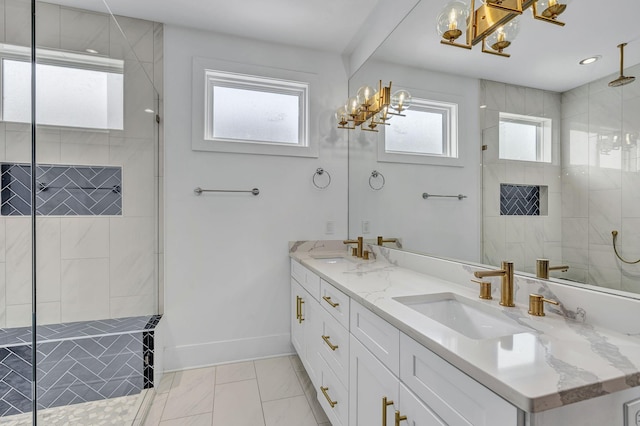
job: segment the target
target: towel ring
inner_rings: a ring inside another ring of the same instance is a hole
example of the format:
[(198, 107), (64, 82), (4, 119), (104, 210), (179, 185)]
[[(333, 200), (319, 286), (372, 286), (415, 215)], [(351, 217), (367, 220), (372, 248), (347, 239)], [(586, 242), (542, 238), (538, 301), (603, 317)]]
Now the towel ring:
[[(375, 170), (373, 170), (369, 179), (369, 186), (374, 190), (381, 190), (385, 185), (385, 179), (383, 174)], [(379, 176), (382, 180), (382, 184), (378, 187), (374, 187), (372, 183), (372, 179), (377, 179)]]
[[(326, 189), (331, 183), (331, 177), (328, 171), (327, 171), (322, 168), (317, 168), (317, 169), (312, 178), (312, 181), (315, 187), (322, 190), (322, 189)], [(318, 177), (323, 175), (326, 174), (328, 178), (328, 182), (323, 186), (319, 185), (316, 181), (317, 176)]]

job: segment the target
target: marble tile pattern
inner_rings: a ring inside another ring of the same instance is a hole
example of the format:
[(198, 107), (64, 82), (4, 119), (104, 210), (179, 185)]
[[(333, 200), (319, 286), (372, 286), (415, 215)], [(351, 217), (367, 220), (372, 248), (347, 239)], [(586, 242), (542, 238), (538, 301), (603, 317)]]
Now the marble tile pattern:
[[(468, 375), (516, 406), (528, 412), (540, 412), (614, 392), (637, 387), (640, 396), (640, 301), (524, 276), (517, 276), (514, 283), (516, 308), (508, 308), (499, 306), (500, 279), (493, 279), (493, 301), (478, 300), (478, 286), (472, 282), (473, 272), (485, 267), (414, 254), (392, 249), (369, 246), (376, 256), (374, 260), (327, 263), (301, 251), (289, 254), (293, 259), (301, 262), (324, 279)], [(470, 339), (396, 301), (393, 297), (443, 293), (454, 293), (482, 304), (496, 314), (531, 331), (508, 336), (481, 340)], [(546, 317), (534, 317), (527, 314), (529, 293), (537, 293), (560, 302), (560, 307), (548, 306)]]
[[(41, 165), (36, 166), (36, 214), (46, 216), (72, 216), (83, 215), (94, 216), (104, 215), (109, 216), (122, 214), (122, 167), (99, 167), (71, 165)], [(8, 163), (2, 163), (0, 175), (1, 179), (1, 206), (0, 210), (3, 216), (29, 216), (31, 212), (31, 166), (26, 164)]]
[(156, 394), (151, 407), (143, 424), (147, 426), (191, 425), (214, 426), (331, 426), (317, 399), (317, 395), (299, 359), (296, 355), (273, 358), (241, 362), (183, 371), (167, 373), (156, 389)]

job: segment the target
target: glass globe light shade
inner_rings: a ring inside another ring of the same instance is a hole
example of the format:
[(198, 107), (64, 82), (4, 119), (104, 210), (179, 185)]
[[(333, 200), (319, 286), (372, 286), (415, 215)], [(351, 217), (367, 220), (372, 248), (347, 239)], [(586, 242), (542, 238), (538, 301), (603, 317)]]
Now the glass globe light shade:
[(494, 50), (501, 52), (509, 46), (518, 35), (520, 27), (518, 18), (515, 18), (502, 27), (500, 27), (486, 38), (486, 44)]
[(376, 92), (372, 87), (368, 86), (362, 86), (357, 92), (357, 99), (359, 104), (365, 107), (372, 105)]
[(337, 110), (335, 114), (335, 117), (338, 122), (339, 123), (343, 123), (347, 122), (349, 117), (346, 110), (345, 106), (340, 106)]
[(567, 0), (539, 0), (536, 4), (538, 14), (546, 18), (555, 19), (566, 10), (566, 6)]
[(400, 90), (396, 92), (391, 96), (391, 107), (398, 112), (400, 112), (409, 108), (411, 104), (411, 97), (410, 93), (404, 90)]
[(359, 112), (359, 105), (360, 105), (357, 98), (355, 97), (350, 97), (347, 101), (345, 107), (347, 113), (353, 116), (357, 115)]
[(453, 42), (465, 32), (467, 27), (467, 20), (469, 16), (470, 9), (469, 5), (462, 1), (458, 0), (454, 0), (445, 5), (437, 19), (437, 28), (438, 34), (442, 36), (442, 38), (450, 42)]

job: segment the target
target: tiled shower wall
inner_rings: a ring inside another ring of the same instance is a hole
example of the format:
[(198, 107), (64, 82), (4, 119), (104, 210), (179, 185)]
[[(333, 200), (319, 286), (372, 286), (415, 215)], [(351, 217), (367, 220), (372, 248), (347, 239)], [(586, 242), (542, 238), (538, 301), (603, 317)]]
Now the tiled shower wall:
[[(619, 290), (640, 292), (640, 264), (627, 265), (617, 260), (612, 247), (612, 230), (619, 230), (618, 242), (621, 255), (632, 261), (640, 259), (640, 153), (638, 142), (640, 127), (640, 83), (636, 82), (619, 88), (608, 87), (608, 83), (618, 75), (612, 74), (607, 77), (579, 87), (563, 94), (562, 115), (563, 119), (562, 140), (563, 203), (562, 207), (563, 225), (563, 260), (570, 265), (569, 275), (576, 280)], [(640, 64), (625, 70), (625, 75), (640, 75)]]
[[(549, 258), (553, 265), (562, 261), (561, 244), (561, 197), (560, 136), (561, 98), (560, 94), (546, 91), (489, 81), (481, 81), (481, 103), (486, 107), (482, 109), (481, 120), (483, 144), (488, 146), (483, 155), (483, 264), (500, 265), (501, 261), (512, 260), (517, 271), (535, 272), (535, 263), (537, 258)], [(552, 119), (552, 163), (541, 163), (498, 159), (499, 112), (527, 115)], [(501, 215), (500, 184), (541, 186), (546, 188), (543, 195), (545, 208), (541, 215)]]
[[(162, 88), (162, 25), (147, 21), (118, 17), (118, 23), (128, 37), (126, 41), (109, 15), (78, 10), (40, 2), (37, 11), (37, 46), (85, 53), (85, 49), (95, 49), (103, 55), (124, 60), (124, 131), (97, 131), (58, 127), (39, 127), (37, 135), (37, 161), (45, 164), (117, 166), (122, 168), (122, 216), (37, 217), (38, 323), (43, 324), (156, 314), (157, 310), (159, 270), (163, 249), (158, 250), (158, 234), (157, 217), (160, 203), (157, 187), (162, 185), (162, 171), (159, 167), (158, 130), (153, 114), (145, 112), (146, 107), (157, 111), (156, 98), (151, 81)], [(4, 217), (0, 218), (0, 328), (30, 325), (31, 301), (31, 237), (29, 217)], [(0, 42), (26, 46), (30, 45), (30, 2), (22, 0), (5, 0), (0, 5), (0, 24)], [(26, 163), (30, 161), (30, 124), (0, 122), (0, 162)]]

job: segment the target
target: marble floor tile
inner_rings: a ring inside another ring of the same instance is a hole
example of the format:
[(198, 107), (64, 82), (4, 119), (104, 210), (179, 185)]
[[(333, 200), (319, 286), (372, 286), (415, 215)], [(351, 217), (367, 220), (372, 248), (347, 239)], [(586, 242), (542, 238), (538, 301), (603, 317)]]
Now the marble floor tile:
[(166, 393), (157, 393), (155, 396), (151, 406), (143, 424), (145, 426), (157, 426), (161, 422), (162, 414), (168, 398), (168, 392)]
[(202, 414), (164, 421), (163, 420), (158, 426), (211, 426), (212, 412)]
[(218, 385), (215, 390), (215, 398), (213, 414), (213, 426), (265, 426), (258, 384), (255, 379)]
[(234, 382), (255, 379), (256, 377), (255, 369), (253, 361), (245, 362), (216, 366), (216, 383), (217, 385)]
[(305, 396), (299, 396), (297, 397), (289, 398), (266, 402), (263, 403), (263, 407), (266, 426), (317, 426), (317, 423)]
[(292, 364), (294, 369), (296, 372), (304, 370), (304, 367), (300, 359), (297, 355), (291, 355), (290, 358)]
[(314, 388), (312, 383), (305, 369), (300, 371), (296, 371), (296, 375), (297, 375), (303, 389), (308, 402), (315, 417), (316, 421), (320, 424), (329, 423), (329, 420), (320, 404), (317, 399), (317, 392)]
[(176, 374), (176, 373), (171, 372), (173, 373), (167, 373), (163, 374), (163, 376), (158, 386), (154, 387), (157, 394), (161, 394), (169, 392), (172, 386), (174, 378)]
[(303, 391), (292, 364), (288, 356), (286, 357), (281, 357), (255, 361), (256, 372), (262, 401), (267, 401), (304, 395)]
[(162, 421), (200, 414), (209, 413), (213, 411), (215, 379), (215, 367), (182, 371), (175, 374), (168, 398), (162, 417)]

